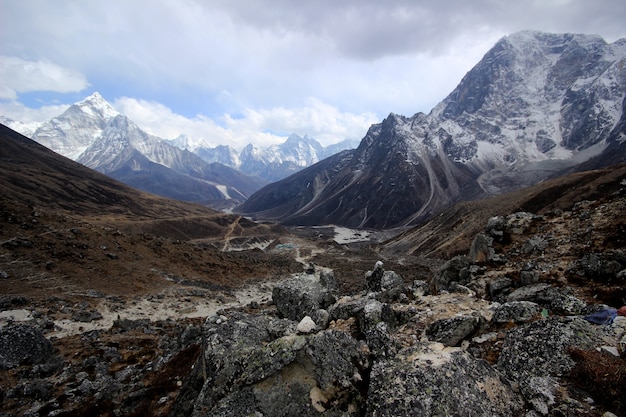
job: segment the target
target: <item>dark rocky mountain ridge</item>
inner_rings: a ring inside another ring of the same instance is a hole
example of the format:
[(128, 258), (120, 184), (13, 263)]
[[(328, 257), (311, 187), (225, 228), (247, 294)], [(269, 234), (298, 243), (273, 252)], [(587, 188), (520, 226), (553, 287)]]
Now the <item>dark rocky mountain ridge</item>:
[[(241, 213), (291, 224), (338, 224), (343, 226), (381, 229), (418, 224), (456, 202), (494, 195), (531, 185), (569, 170), (590, 159), (599, 167), (603, 161), (615, 163), (623, 159), (624, 111), (626, 40), (608, 44), (596, 36), (523, 32), (501, 39), (463, 79), (455, 90), (427, 115), (421, 113), (408, 117), (391, 114), (382, 123), (372, 126), (358, 148), (334, 166), (335, 176), (326, 177), (330, 161), (263, 188), (248, 199), (239, 209)], [(289, 192), (295, 183), (303, 187), (300, 195)], [(282, 206), (291, 208), (287, 213)]]

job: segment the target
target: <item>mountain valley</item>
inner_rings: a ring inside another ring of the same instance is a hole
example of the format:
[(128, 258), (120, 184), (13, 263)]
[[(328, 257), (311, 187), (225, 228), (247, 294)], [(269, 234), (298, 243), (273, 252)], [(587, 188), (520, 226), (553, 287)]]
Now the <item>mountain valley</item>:
[[(473, 415), (481, 415), (486, 400), (496, 409), (488, 415), (518, 415), (545, 410), (567, 410), (568, 415), (626, 414), (620, 373), (608, 382), (594, 376), (603, 369), (624, 367), (626, 320), (618, 316), (611, 326), (590, 325), (580, 317), (605, 307), (625, 305), (626, 165), (575, 174), (500, 197), (457, 205), (425, 225), (390, 239), (393, 233), (363, 233), (350, 244), (336, 237), (337, 228), (306, 228), (259, 224), (199, 206), (140, 193), (54, 153), (6, 128), (2, 132), (0, 283), (0, 402), (4, 411), (17, 415), (204, 415), (207, 406), (213, 415), (246, 415), (255, 410), (266, 415), (330, 415), (344, 409), (350, 415), (403, 414), (426, 403), (434, 406), (426, 415), (456, 412), (458, 390), (404, 397), (413, 380), (445, 378), (461, 359), (467, 372), (479, 365), (480, 373), (454, 375), (455, 384), (485, 384), (484, 378), (500, 378), (498, 406), (479, 388), (469, 393), (473, 405), (465, 404)], [(586, 342), (575, 338), (544, 346), (545, 354), (559, 360), (531, 378), (528, 369), (509, 363), (510, 351), (522, 356), (535, 345), (530, 335), (512, 336), (530, 330), (547, 332), (541, 344), (572, 327), (585, 334)], [(318, 380), (321, 369), (343, 370), (342, 357), (323, 353), (336, 347), (341, 342), (341, 351), (354, 356), (357, 380), (349, 382), (332, 373)], [(531, 307), (530, 313), (501, 320), (496, 316), (517, 305)], [(380, 264), (389, 283), (367, 289)], [(248, 328), (249, 338), (239, 339), (228, 333), (233, 325)], [(316, 318), (315, 330), (299, 330), (305, 314)], [(407, 377), (391, 383), (383, 371), (388, 367)], [(220, 372), (234, 372), (229, 388), (219, 385)], [(469, 316), (479, 325), (456, 328), (454, 323)], [(430, 358), (405, 367), (402, 357)], [(245, 377), (256, 365), (268, 370), (266, 374)], [(516, 372), (525, 379), (520, 388), (510, 388)], [(253, 334), (270, 331), (269, 339), (257, 340)], [(258, 357), (262, 364), (240, 359), (241, 355)], [(221, 352), (231, 339), (242, 344)], [(270, 403), (264, 395), (267, 391), (279, 393)], [(310, 360), (323, 368), (306, 370)], [(238, 399), (247, 392), (254, 393), (252, 399)], [(439, 336), (439, 326), (452, 326)], [(283, 355), (270, 354), (279, 345)], [(227, 361), (214, 369), (212, 361)]]
[(0, 122), (56, 152), (138, 189), (169, 198), (198, 203), (220, 210), (228, 210), (246, 200), (252, 193), (270, 182), (282, 179), (339, 151), (358, 146), (358, 141), (345, 140), (325, 148), (314, 139), (291, 134), (283, 144), (265, 147), (249, 144), (239, 153), (227, 145), (212, 147), (203, 138), (192, 140), (184, 135), (172, 140), (165, 140), (145, 132), (127, 117), (117, 112), (98, 92), (71, 106), (57, 117), (38, 125), (23, 123), (0, 115)]
[[(0, 416), (399, 416), (403, 415), (540, 416), (626, 416), (626, 190), (625, 41), (609, 44), (595, 36), (523, 32), (503, 38), (431, 113), (408, 117), (392, 114), (371, 128), (356, 149), (341, 150), (323, 159), (311, 138), (290, 137), (290, 149), (309, 141), (300, 151), (320, 161), (262, 188), (262, 181), (223, 165), (227, 161), (245, 166), (226, 146), (216, 150), (224, 160), (211, 165), (181, 137), (175, 145), (148, 135), (95, 94), (33, 133), (34, 141), (2, 125), (0, 135)], [(251, 175), (282, 175), (300, 163), (285, 154), (273, 165), (247, 165)]]

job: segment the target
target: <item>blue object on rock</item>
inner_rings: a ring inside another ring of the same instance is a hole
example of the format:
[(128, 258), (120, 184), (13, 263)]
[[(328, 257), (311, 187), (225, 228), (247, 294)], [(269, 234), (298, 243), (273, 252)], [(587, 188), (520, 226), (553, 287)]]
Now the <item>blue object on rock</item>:
[(612, 324), (617, 315), (617, 310), (614, 308), (606, 308), (608, 309), (601, 310), (588, 315), (583, 318), (592, 323), (602, 325), (608, 325)]

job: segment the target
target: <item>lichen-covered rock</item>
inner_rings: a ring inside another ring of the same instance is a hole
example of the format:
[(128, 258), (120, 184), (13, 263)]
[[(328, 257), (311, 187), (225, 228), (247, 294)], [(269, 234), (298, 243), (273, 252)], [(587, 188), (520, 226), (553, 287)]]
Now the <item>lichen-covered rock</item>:
[[(346, 415), (362, 415), (363, 402), (360, 398), (365, 373), (369, 367), (369, 350), (365, 344), (338, 330), (327, 330), (308, 335), (287, 334), (274, 339), (269, 329), (276, 320), (264, 315), (256, 316), (233, 312), (223, 320), (207, 323), (205, 329), (204, 354), (198, 364), (202, 368), (195, 380), (188, 380), (180, 397), (189, 402), (190, 396), (186, 392), (193, 392), (193, 385), (202, 382), (202, 388), (195, 397), (191, 397), (194, 402), (192, 416), (260, 415), (285, 416), (299, 415), (308, 416), (318, 415), (332, 404), (334, 410), (354, 410)], [(329, 410), (325, 415), (343, 415), (337, 411)]]
[(548, 411), (556, 402), (556, 394), (559, 390), (557, 378), (565, 375), (574, 367), (574, 362), (568, 353), (568, 348), (572, 346), (582, 349), (591, 349), (611, 342), (611, 334), (602, 326), (595, 326), (579, 318), (568, 319), (564, 318), (551, 318), (525, 324), (508, 331), (498, 361), (498, 368), (510, 379), (518, 383), (525, 398), (539, 414), (546, 415)]
[(390, 290), (397, 288), (402, 288), (404, 284), (402, 278), (398, 274), (393, 271), (384, 271), (381, 279), (380, 286), (381, 291), (385, 291)]
[(455, 281), (461, 284), (466, 284), (469, 279), (469, 271), (468, 269), (470, 265), (469, 259), (465, 256), (456, 256), (444, 264), (434, 277), (434, 281), (433, 281), (436, 292), (449, 289), (450, 283)]
[(514, 377), (522, 373), (539, 376), (561, 376), (570, 370), (574, 363), (566, 351), (569, 346), (575, 346), (581, 349), (591, 349), (611, 342), (610, 336), (602, 326), (595, 326), (580, 318), (568, 318), (552, 317), (547, 319), (533, 322), (511, 329), (507, 333), (498, 363), (499, 368), (506, 372), (509, 376)]
[(492, 259), (495, 253), (493, 246), (493, 242), (494, 238), (481, 233), (478, 233), (475, 237), (471, 244), (469, 252), (468, 257), (471, 262), (477, 263), (484, 262), (488, 261)]
[(375, 327), (378, 323), (382, 321), (383, 309), (384, 304), (379, 301), (375, 299), (367, 299), (365, 305), (364, 303), (363, 309), (358, 311), (357, 318), (361, 331), (364, 332), (371, 328)]
[(520, 235), (526, 232), (526, 231), (531, 225), (533, 221), (541, 219), (543, 217), (527, 212), (517, 212), (506, 216), (505, 221), (505, 232), (514, 235)]
[(610, 251), (602, 253), (588, 253), (570, 265), (570, 270), (578, 274), (591, 278), (610, 282), (618, 277), (619, 273), (623, 270), (626, 265), (626, 256), (622, 250)]
[(438, 320), (432, 323), (428, 328), (426, 332), (430, 340), (436, 341), (448, 346), (458, 346), (460, 342), (473, 334), (479, 327), (481, 320), (479, 317), (471, 316), (457, 316), (451, 318)]
[(0, 330), (0, 369), (10, 369), (23, 364), (38, 364), (44, 362), (50, 358), (53, 352), (52, 346), (49, 340), (42, 334), (40, 330), (32, 326), (26, 325), (12, 325)]
[(583, 313), (586, 307), (586, 303), (572, 295), (568, 293), (568, 289), (556, 288), (544, 283), (539, 283), (518, 288), (512, 292), (506, 297), (507, 301), (529, 301), (534, 302), (549, 309), (558, 314), (571, 315), (579, 315)]
[(466, 352), (455, 348), (446, 348), (438, 343), (420, 346), (414, 346), (401, 351), (398, 355), (377, 361), (372, 367), (368, 395), (367, 416), (372, 417), (395, 416), (508, 416), (520, 414), (523, 409), (523, 400), (511, 387), (508, 381), (495, 369), (486, 362), (475, 358)]
[(358, 316), (369, 299), (361, 297), (352, 297), (346, 296), (341, 298), (334, 304), (328, 308), (329, 318), (331, 320), (346, 320), (352, 317)]
[(312, 316), (317, 309), (325, 309), (334, 303), (336, 299), (329, 288), (324, 287), (315, 275), (305, 274), (282, 282), (273, 288), (272, 297), (273, 302), (282, 316), (294, 321), (299, 321), (306, 316)]
[(540, 308), (538, 304), (528, 301), (514, 301), (505, 303), (498, 307), (494, 312), (492, 319), (493, 323), (508, 323), (506, 322), (523, 323), (532, 320), (539, 312)]

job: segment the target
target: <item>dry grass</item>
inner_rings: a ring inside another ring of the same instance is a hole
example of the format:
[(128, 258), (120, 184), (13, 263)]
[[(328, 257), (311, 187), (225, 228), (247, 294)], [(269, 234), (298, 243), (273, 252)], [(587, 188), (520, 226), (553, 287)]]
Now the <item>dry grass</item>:
[(570, 381), (578, 388), (588, 392), (598, 405), (605, 410), (609, 411), (621, 416), (626, 416), (626, 360), (612, 355), (608, 353), (594, 350), (583, 350), (576, 348), (571, 348), (569, 352), (576, 364), (570, 375)]

